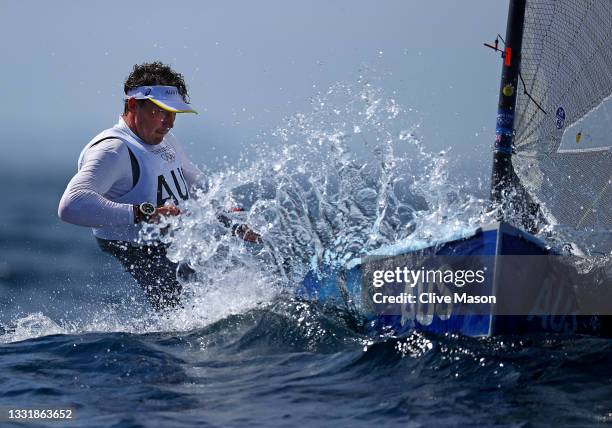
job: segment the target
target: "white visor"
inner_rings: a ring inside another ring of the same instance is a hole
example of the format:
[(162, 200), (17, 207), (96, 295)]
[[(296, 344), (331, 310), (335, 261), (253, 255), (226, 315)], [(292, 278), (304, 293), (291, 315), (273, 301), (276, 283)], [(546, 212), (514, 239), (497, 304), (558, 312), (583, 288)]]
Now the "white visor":
[(177, 88), (173, 86), (141, 86), (128, 91), (126, 98), (144, 99), (148, 99), (161, 108), (168, 111), (176, 113), (197, 113), (190, 105), (184, 101)]

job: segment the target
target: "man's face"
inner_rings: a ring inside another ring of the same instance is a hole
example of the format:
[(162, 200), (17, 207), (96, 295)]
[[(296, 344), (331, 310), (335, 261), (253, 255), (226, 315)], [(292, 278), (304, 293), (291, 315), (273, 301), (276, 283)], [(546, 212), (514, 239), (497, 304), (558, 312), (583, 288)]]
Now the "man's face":
[(173, 126), (176, 117), (176, 113), (170, 112), (159, 107), (149, 100), (144, 100), (139, 102), (135, 102), (134, 120), (135, 132), (145, 143), (153, 145), (160, 143)]

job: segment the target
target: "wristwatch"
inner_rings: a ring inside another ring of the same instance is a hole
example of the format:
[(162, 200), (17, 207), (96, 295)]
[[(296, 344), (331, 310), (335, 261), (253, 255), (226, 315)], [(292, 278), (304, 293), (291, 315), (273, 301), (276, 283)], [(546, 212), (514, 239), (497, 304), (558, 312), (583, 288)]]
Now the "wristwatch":
[(145, 202), (138, 205), (134, 205), (134, 214), (135, 223), (138, 223), (142, 221), (147, 222), (153, 214), (155, 214), (156, 210), (155, 206), (149, 202)]

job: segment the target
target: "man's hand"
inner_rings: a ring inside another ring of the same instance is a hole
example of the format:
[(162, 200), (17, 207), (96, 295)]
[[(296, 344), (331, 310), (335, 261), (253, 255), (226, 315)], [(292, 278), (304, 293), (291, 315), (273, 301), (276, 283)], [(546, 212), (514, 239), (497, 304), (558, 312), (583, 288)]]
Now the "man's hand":
[(261, 236), (252, 230), (245, 224), (241, 224), (234, 229), (234, 234), (245, 241), (253, 243), (261, 243), (262, 241)]
[(162, 216), (176, 216), (180, 215), (180, 210), (177, 206), (171, 205), (166, 206), (158, 207), (153, 215), (149, 217), (148, 223), (159, 223)]
[[(232, 229), (232, 235), (236, 236), (248, 242), (255, 243), (261, 243), (262, 241), (261, 236), (252, 230), (245, 224), (233, 224), (232, 219), (223, 213), (217, 214), (217, 219), (226, 227)], [(245, 210), (238, 208), (231, 208), (230, 211), (233, 212), (240, 212)]]
[(134, 211), (134, 215), (135, 223), (145, 222), (148, 223), (159, 223), (163, 216), (177, 216), (181, 213), (179, 208), (173, 205), (167, 205), (160, 207), (156, 208), (154, 213), (151, 215), (146, 217), (140, 212), (138, 204), (133, 206)]

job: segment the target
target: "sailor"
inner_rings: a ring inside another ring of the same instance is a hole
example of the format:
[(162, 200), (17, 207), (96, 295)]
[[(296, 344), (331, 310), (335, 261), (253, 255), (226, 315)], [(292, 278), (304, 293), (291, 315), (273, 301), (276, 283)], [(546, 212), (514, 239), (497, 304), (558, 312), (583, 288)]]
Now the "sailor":
[[(178, 305), (182, 287), (177, 279), (177, 273), (185, 275), (193, 271), (186, 265), (180, 266), (166, 257), (167, 246), (159, 242), (141, 244), (139, 233), (144, 223), (158, 223), (163, 216), (177, 216), (181, 214), (181, 204), (188, 200), (197, 186), (202, 186), (204, 179), (202, 172), (188, 159), (180, 145), (171, 133), (177, 113), (197, 113), (190, 104), (183, 76), (160, 62), (136, 64), (124, 84), (125, 97), (123, 113), (116, 124), (95, 136), (83, 149), (78, 160), (78, 172), (70, 181), (60, 201), (58, 215), (64, 221), (77, 225), (91, 227), (101, 249), (117, 258), (125, 270), (130, 273), (144, 290), (152, 305), (158, 310)], [(256, 242), (260, 237), (242, 224), (232, 229), (234, 233), (246, 240)], [(228, 216), (220, 215), (220, 219), (228, 226)]]

